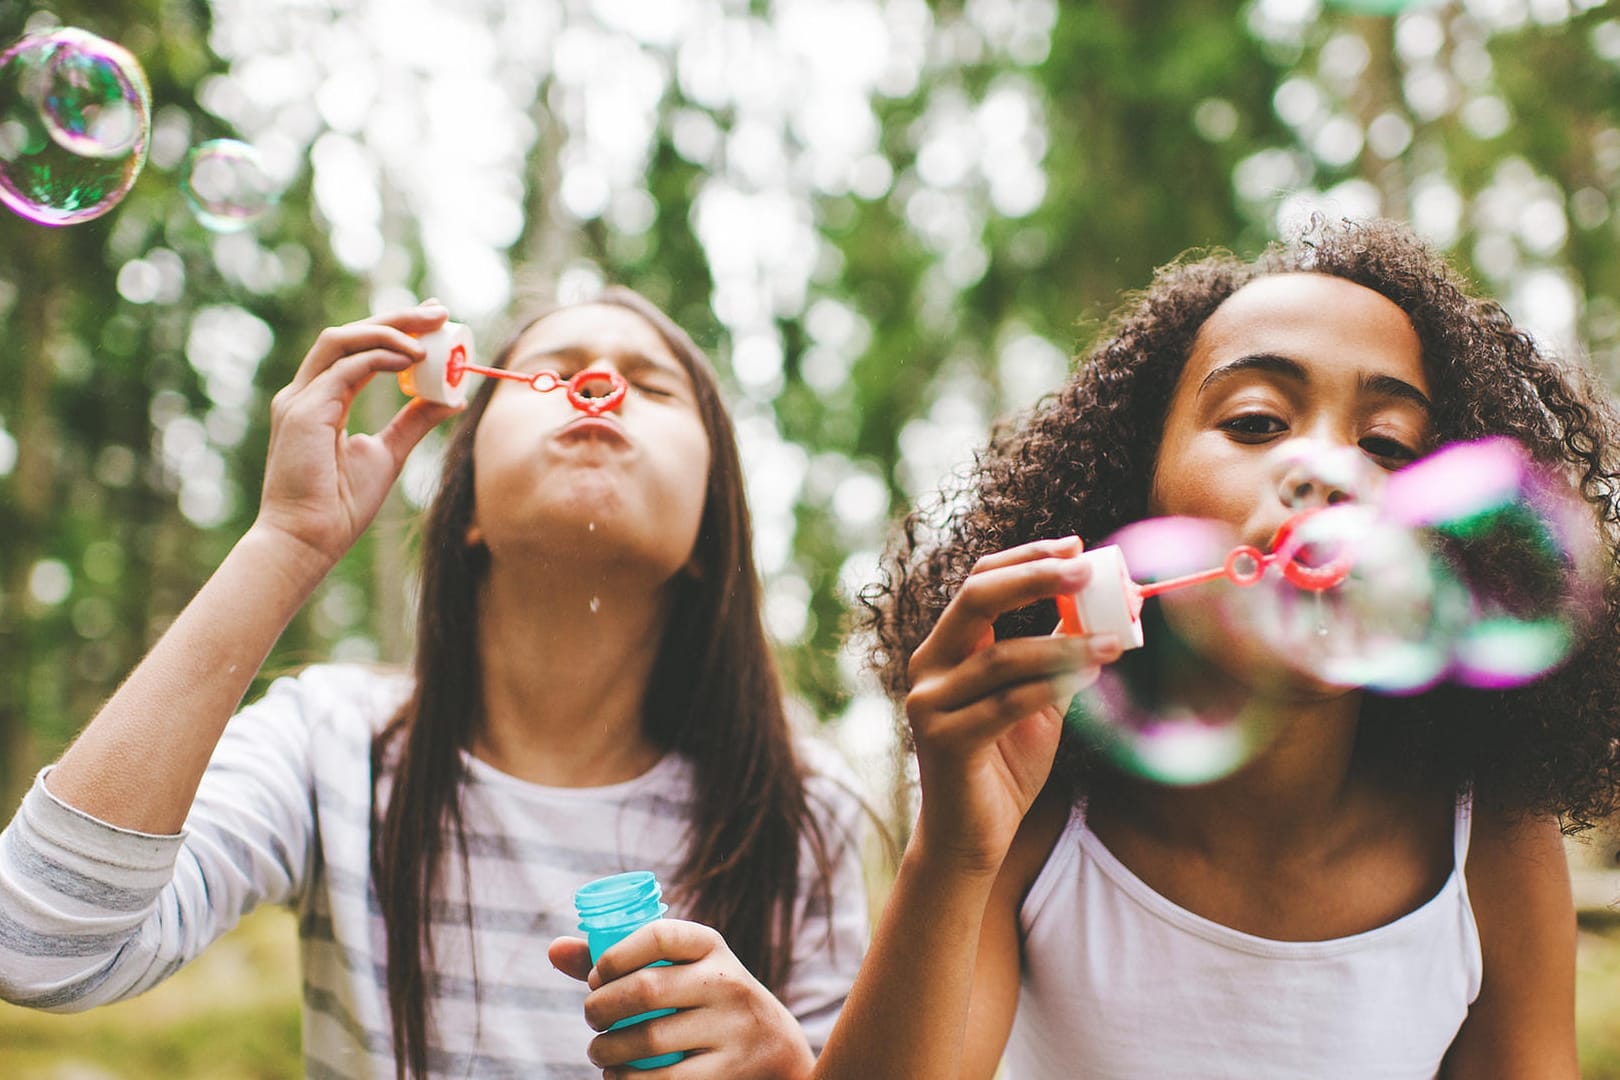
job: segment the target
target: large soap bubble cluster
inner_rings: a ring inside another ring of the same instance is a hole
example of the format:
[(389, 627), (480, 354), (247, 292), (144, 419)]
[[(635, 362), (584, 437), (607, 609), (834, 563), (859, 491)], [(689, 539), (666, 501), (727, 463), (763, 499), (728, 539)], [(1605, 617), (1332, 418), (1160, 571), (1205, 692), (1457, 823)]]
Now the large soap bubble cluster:
[(1590, 513), (1567, 479), (1553, 468), (1533, 462), (1518, 444), (1503, 437), (1450, 447), (1393, 476), (1384, 503), (1384, 517), (1429, 537), (1441, 565), (1468, 597), (1469, 609), (1450, 643), (1447, 677), (1461, 684), (1486, 688), (1507, 688), (1528, 683), (1560, 665), (1579, 641), (1582, 631), (1598, 613), (1605, 573), (1600, 538)]
[(112, 209), (130, 189), (146, 161), (151, 125), (151, 96), (144, 71), (134, 57), (120, 46), (81, 29), (63, 28), (23, 38), (0, 56), (0, 201), (26, 219), (49, 226), (69, 225), (97, 218)]
[(1565, 475), (1533, 461), (1517, 442), (1496, 438), (1450, 446), (1388, 477), (1372, 477), (1338, 454), (1301, 459), (1297, 446), (1276, 461), (1276, 475), (1304, 475), (1298, 490), (1356, 491), (1355, 500), (1298, 506), (1264, 553), (1242, 545), (1225, 525), (1179, 517), (1140, 521), (1103, 541), (1119, 546), (1141, 597), (1145, 648), (1128, 652), (1070, 704), (1068, 717), (1124, 768), (1164, 783), (1201, 783), (1227, 776), (1267, 745), (1286, 715), (1289, 695), (1337, 686), (1397, 694), (1417, 693), (1444, 681), (1485, 689), (1514, 688), (1546, 675), (1567, 659), (1600, 609), (1605, 570), (1595, 516)]

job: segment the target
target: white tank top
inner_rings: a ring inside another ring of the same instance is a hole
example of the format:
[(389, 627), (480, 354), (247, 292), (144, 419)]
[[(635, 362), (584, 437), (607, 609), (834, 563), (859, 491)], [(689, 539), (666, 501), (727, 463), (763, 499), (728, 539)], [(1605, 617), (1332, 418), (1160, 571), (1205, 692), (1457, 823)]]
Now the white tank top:
[(1439, 892), (1421, 907), (1388, 924), (1356, 935), (1322, 941), (1277, 941), (1234, 930), (1180, 907), (1154, 891), (1111, 854), (1085, 824), (1083, 805), (1078, 805), (1021, 908), (1024, 956), (1019, 1003), (1005, 1059), (1007, 1080), (1174, 1080), (1228, 1078), (1247, 1080), (1433, 1080), (1480, 987), (1483, 960), (1464, 875), (1470, 831), (1471, 801), (1458, 803), (1454, 831), (1454, 869)]

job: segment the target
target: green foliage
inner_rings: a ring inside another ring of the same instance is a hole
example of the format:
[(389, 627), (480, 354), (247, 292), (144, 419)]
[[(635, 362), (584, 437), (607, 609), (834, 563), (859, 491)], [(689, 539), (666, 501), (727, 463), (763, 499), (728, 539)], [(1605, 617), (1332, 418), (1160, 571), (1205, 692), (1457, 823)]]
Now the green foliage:
[[(802, 296), (776, 301), (767, 326), (781, 344), (781, 379), (738, 391), (810, 465), (787, 520), (791, 557), (768, 572), (773, 590), (808, 589), (803, 631), (783, 644), (783, 669), (815, 715), (837, 717), (856, 690), (837, 658), (851, 600), (842, 569), (867, 566), (882, 540), (881, 521), (851, 524), (834, 505), (840, 478), (875, 474), (888, 485), (891, 514), (928, 492), (939, 464), (905, 449), (904, 432), (941, 439), (936, 413), (968, 402), (981, 431), (1062, 374), (1022, 372), (1013, 344), (1033, 340), (1070, 354), (1128, 290), (1185, 249), (1216, 244), (1250, 252), (1276, 233), (1287, 201), (1364, 186), (1390, 215), (1418, 214), (1423, 192), (1449, 191), (1458, 211), (1444, 241), (1485, 286), (1509, 299), (1526, 270), (1553, 269), (1574, 284), (1584, 342), (1611, 371), (1620, 352), (1620, 269), (1612, 258), (1620, 167), (1620, 25), (1604, 7), (1577, 3), (1569, 18), (1488, 24), (1458, 5), (1420, 5), (1398, 19), (1330, 9), (1309, 23), (1282, 23), (1268, 7), (1112, 0), (1073, 5), (1024, 0), (995, 21), (986, 5), (936, 6), (921, 27), (927, 49), (913, 80), (867, 97), (890, 182), (857, 190), (805, 184), (819, 164), (798, 121), (675, 79), (683, 42), (633, 44), (666, 79), (639, 186), (656, 210), (650, 225), (627, 228), (614, 214), (578, 217), (560, 210), (558, 194), (583, 131), (558, 72), (538, 72), (522, 231), (511, 247), (521, 307), (579, 265), (648, 292), (730, 370), (736, 317), (721, 310), (709, 249), (693, 223), (717, 181), (747, 192), (769, 183), (741, 175), (725, 140), (772, 125), (788, 168), (775, 181), (812, 224), (820, 250)], [(59, 3), (55, 15), (126, 44), (146, 65), (159, 123), (153, 159), (131, 195), (107, 218), (61, 230), (0, 218), (0, 329), (8, 343), (0, 420), (17, 453), (0, 482), (0, 773), (13, 792), (94, 710), (250, 521), (262, 467), (268, 396), (287, 380), (319, 328), (364, 315), (380, 285), (428, 292), (433, 261), (419, 220), (385, 174), (379, 188), (389, 270), (352, 271), (335, 257), (310, 158), (270, 217), (231, 244), (200, 227), (178, 198), (178, 151), (206, 138), (239, 134), (217, 101), (244, 76), (242, 57), (217, 54), (219, 26), (208, 4), (143, 0), (125, 5)], [(396, 661), (407, 652), (408, 507), (399, 504), (336, 572), (327, 592), (288, 631), (269, 671), (326, 656), (339, 642)], [(223, 309), (259, 320), (273, 335), (245, 400), (216, 401), (189, 345), (200, 316)], [(1501, 214), (1528, 190), (1545, 193), (1564, 241)], [(291, 36), (310, 28), (271, 4), (262, 11), (264, 55), (292, 56)], [(1023, 153), (1034, 163), (1038, 197), (996, 178), (997, 158)], [(857, 329), (828, 344), (810, 318), (823, 300), (852, 315)], [(769, 42), (773, 7), (731, 8), (727, 24)], [(1345, 119), (1367, 141), (1349, 155), (1323, 150), (1322, 126)], [(326, 130), (321, 115), (287, 109), (290, 137), (308, 151)], [(689, 160), (678, 130), (698, 117), (722, 148)], [(38, 11), (0, 0), (0, 28), (10, 41)], [(355, 422), (381, 422), (398, 400), (375, 391)], [(1412, 96), (1424, 77), (1451, 95), (1437, 109)], [(119, 290), (120, 276), (139, 271), (159, 284)], [(576, 29), (624, 40), (578, 13)], [(965, 462), (976, 434), (949, 448)], [(828, 355), (848, 373), (827, 381)], [(1284, 106), (1304, 93), (1315, 110)]]

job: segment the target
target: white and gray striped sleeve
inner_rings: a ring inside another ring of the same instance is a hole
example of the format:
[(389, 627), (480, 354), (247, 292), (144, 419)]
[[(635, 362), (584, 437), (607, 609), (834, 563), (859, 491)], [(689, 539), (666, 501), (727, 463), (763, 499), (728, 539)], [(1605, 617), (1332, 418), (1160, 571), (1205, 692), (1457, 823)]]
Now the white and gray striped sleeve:
[(261, 901), (288, 901), (295, 893), (305, 872), (313, 827), (307, 725), (296, 680), (279, 680), (265, 697), (233, 718), (212, 758), (182, 833), (154, 836), (116, 827), (71, 807), (48, 791), (43, 770), (0, 838), (0, 998), (21, 1005), (55, 1011), (76, 1011), (139, 994), (178, 970)]

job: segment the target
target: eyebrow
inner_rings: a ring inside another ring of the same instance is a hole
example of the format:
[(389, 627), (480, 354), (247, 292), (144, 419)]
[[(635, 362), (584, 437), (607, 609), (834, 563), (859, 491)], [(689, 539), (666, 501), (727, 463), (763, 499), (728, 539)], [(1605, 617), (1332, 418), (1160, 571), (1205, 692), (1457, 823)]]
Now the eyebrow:
[[(1243, 356), (1212, 369), (1200, 383), (1197, 394), (1201, 394), (1212, 386), (1248, 371), (1265, 372), (1303, 383), (1311, 381), (1307, 369), (1297, 361), (1280, 355), (1263, 353)], [(1363, 373), (1358, 381), (1361, 389), (1376, 395), (1408, 401), (1428, 413), (1432, 413), (1433, 407), (1429, 398), (1417, 387), (1397, 377), (1381, 373), (1369, 374)]]

